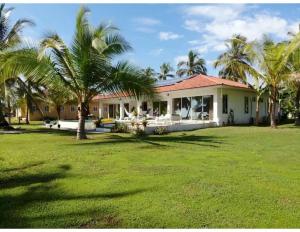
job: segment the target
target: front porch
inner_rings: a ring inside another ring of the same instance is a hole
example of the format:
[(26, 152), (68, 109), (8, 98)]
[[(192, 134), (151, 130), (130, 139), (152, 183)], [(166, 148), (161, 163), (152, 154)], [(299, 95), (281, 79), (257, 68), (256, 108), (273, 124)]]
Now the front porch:
[(174, 94), (172, 96), (168, 93), (160, 94), (159, 100), (155, 99), (153, 100), (143, 99), (139, 100), (131, 98), (116, 98), (104, 99), (100, 101), (99, 112), (100, 117), (112, 119), (123, 122), (129, 122), (133, 120), (140, 120), (147, 119), (149, 123), (157, 125), (170, 125), (187, 122), (185, 124), (199, 124), (216, 122), (217, 114), (216, 105), (214, 101), (217, 98), (212, 95), (182, 97)]

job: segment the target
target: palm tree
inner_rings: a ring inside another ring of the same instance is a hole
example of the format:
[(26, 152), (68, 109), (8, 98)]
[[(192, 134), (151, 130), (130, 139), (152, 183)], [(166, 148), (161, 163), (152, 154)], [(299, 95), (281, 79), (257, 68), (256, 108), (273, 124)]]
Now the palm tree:
[(181, 77), (181, 76), (185, 75), (190, 76), (196, 74), (204, 74), (204, 76), (207, 72), (205, 61), (203, 58), (199, 57), (199, 54), (191, 50), (188, 54), (188, 60), (186, 61), (180, 61), (177, 66), (178, 66), (177, 75)]
[(290, 62), (288, 58), (287, 45), (286, 43), (277, 43), (277, 44), (269, 40), (264, 42), (263, 49), (262, 59), (260, 63), (260, 67), (262, 71), (263, 78), (269, 90), (270, 98), (270, 115), (271, 127), (276, 128), (276, 105), (278, 100), (280, 87), (285, 83), (292, 71), (292, 67)]
[(297, 49), (297, 50), (293, 56), (294, 59), (291, 60), (293, 68), (293, 71), (289, 78), (288, 82), (289, 84), (290, 89), (295, 93), (294, 103), (295, 107), (295, 125), (300, 125), (300, 72), (299, 61), (300, 49)]
[(156, 78), (155, 77), (157, 74), (153, 68), (149, 67), (146, 68), (141, 71), (143, 72), (145, 76), (152, 78)]
[(131, 65), (127, 62), (119, 62), (114, 65), (112, 61), (114, 57), (127, 51), (131, 48), (121, 35), (117, 33), (117, 28), (106, 24), (101, 24), (95, 28), (90, 25), (86, 16), (89, 11), (87, 8), (81, 7), (77, 15), (74, 39), (69, 48), (57, 34), (49, 34), (41, 43), (40, 58), (46, 57), (46, 50), (50, 50), (51, 60), (55, 73), (53, 77), (59, 77), (64, 84), (73, 94), (76, 98), (78, 106), (78, 114), (79, 120), (77, 134), (77, 139), (86, 139), (85, 124), (85, 119), (87, 115), (89, 102), (98, 94), (113, 93), (117, 94), (126, 93), (138, 98), (142, 95), (152, 97), (154, 93), (154, 79), (144, 76), (141, 70)]
[(247, 83), (247, 75), (251, 75), (255, 76), (256, 72), (252, 65), (255, 55), (252, 51), (251, 44), (247, 42), (247, 38), (243, 36), (239, 35), (233, 35), (233, 37), (226, 42), (227, 51), (222, 54), (218, 57), (217, 61), (214, 62), (214, 68), (221, 68), (219, 74), (222, 78), (240, 82)]
[[(9, 23), (9, 18), (11, 11), (12, 13), (13, 8), (5, 8), (5, 4), (1, 4), (0, 7), (0, 58), (8, 52), (16, 48), (20, 43), (21, 42), (20, 33), (25, 26), (28, 25), (33, 25), (33, 22), (27, 19), (20, 19), (16, 21), (12, 27)], [(4, 98), (3, 96), (4, 92), (0, 90), (0, 95), (2, 94), (2, 97), (0, 96), (0, 127), (9, 127), (9, 123), (6, 120), (4, 116)], [(5, 84), (6, 80), (3, 75), (1, 68), (0, 71), (0, 82), (1, 84)]]
[(64, 84), (59, 80), (61, 79), (58, 79), (49, 84), (49, 85), (46, 92), (47, 92), (46, 97), (46, 101), (50, 103), (50, 104), (54, 106), (57, 114), (58, 120), (60, 120), (61, 112), (61, 107), (62, 107), (67, 103), (74, 99), (76, 97), (74, 97), (72, 92), (65, 88)]
[(165, 80), (169, 77), (173, 78), (175, 76), (169, 72), (172, 72), (173, 70), (173, 69), (169, 63), (163, 63), (160, 67), (160, 73), (158, 75), (158, 79), (161, 80)]

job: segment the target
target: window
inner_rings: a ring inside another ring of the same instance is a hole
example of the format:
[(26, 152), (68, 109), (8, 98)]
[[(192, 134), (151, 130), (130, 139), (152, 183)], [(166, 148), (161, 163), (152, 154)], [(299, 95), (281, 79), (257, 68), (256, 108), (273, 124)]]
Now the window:
[(37, 108), (36, 105), (33, 105), (32, 108), (32, 112), (33, 114), (36, 110), (37, 112)]
[(141, 109), (143, 111), (147, 111), (148, 110), (147, 107), (147, 102), (142, 102)]
[(49, 112), (49, 106), (45, 106), (44, 109), (45, 112)]
[(213, 95), (205, 95), (207, 96), (203, 96), (203, 110), (202, 115), (203, 113), (202, 119), (205, 120), (212, 120), (213, 118)]
[(64, 106), (60, 106), (60, 112), (63, 112), (64, 110)]
[(167, 101), (161, 101), (160, 104), (160, 115), (164, 115), (167, 114)]
[(203, 107), (202, 100), (202, 96), (194, 96), (196, 97), (192, 97), (191, 105), (192, 109), (192, 119), (195, 120), (201, 120), (202, 118)]
[(159, 102), (153, 102), (153, 115), (156, 116), (165, 115), (167, 112), (167, 101), (161, 101)]
[(153, 115), (155, 116), (159, 116), (159, 102), (153, 102)]
[(97, 112), (98, 109), (97, 106), (94, 106), (93, 109), (94, 112)]
[(174, 98), (173, 101), (173, 114), (180, 115), (181, 115), (181, 98)]
[(71, 107), (71, 112), (75, 112), (75, 106), (73, 104)]
[(246, 97), (244, 99), (244, 111), (247, 115), (249, 112), (249, 99), (250, 98)]
[(222, 104), (223, 102), (222, 106), (222, 110), (223, 114), (227, 114), (228, 112), (228, 95), (223, 95), (222, 98)]
[(187, 97), (183, 97), (182, 100), (181, 118), (184, 119), (188, 119), (186, 120), (190, 119), (191, 111), (191, 98)]

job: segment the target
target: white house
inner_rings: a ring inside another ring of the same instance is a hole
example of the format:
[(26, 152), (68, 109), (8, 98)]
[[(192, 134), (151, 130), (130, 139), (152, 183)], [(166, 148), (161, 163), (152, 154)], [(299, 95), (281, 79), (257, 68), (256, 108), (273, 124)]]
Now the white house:
[[(247, 85), (241, 83), (210, 76), (202, 75), (197, 75), (186, 78), (180, 78), (158, 82), (156, 87), (157, 97), (151, 100), (147, 99), (142, 99), (138, 100), (130, 96), (104, 95), (98, 96), (99, 102), (99, 111), (100, 117), (108, 118), (123, 119), (128, 116), (128, 112), (132, 112), (135, 109), (138, 115), (149, 115), (153, 118), (163, 115), (171, 115), (172, 120), (184, 122), (191, 122), (195, 123), (212, 122), (216, 125), (220, 125), (227, 124), (229, 119), (233, 116), (235, 124), (245, 124), (250, 122), (251, 118), (255, 118), (255, 91)], [(268, 100), (267, 96), (263, 96), (259, 106), (260, 108), (260, 119), (268, 115)]]

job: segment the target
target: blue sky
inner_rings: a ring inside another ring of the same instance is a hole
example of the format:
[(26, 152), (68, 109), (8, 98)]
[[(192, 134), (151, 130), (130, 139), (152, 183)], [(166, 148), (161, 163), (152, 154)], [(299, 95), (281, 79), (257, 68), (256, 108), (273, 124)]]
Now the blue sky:
[[(300, 20), (300, 4), (217, 4), (93, 4), (85, 4), (92, 11), (88, 18), (94, 26), (103, 21), (110, 22), (118, 27), (123, 35), (130, 43), (134, 50), (119, 58), (127, 59), (141, 67), (151, 66), (158, 71), (162, 62), (169, 62), (175, 69), (177, 61), (186, 59), (186, 55), (190, 49), (198, 51), (207, 61), (208, 74), (217, 75), (217, 71), (212, 66), (213, 61), (226, 48), (223, 41), (235, 33), (243, 34), (251, 40), (256, 39), (261, 39), (263, 35), (267, 34), (276, 40), (288, 39), (287, 31), (297, 31)], [(8, 4), (16, 8), (11, 15), (13, 21), (22, 17), (30, 18), (36, 23), (35, 27), (24, 30), (23, 34), (27, 39), (36, 41), (42, 38), (44, 34), (50, 31), (56, 31), (68, 44), (72, 39), (76, 14), (81, 4)]]

